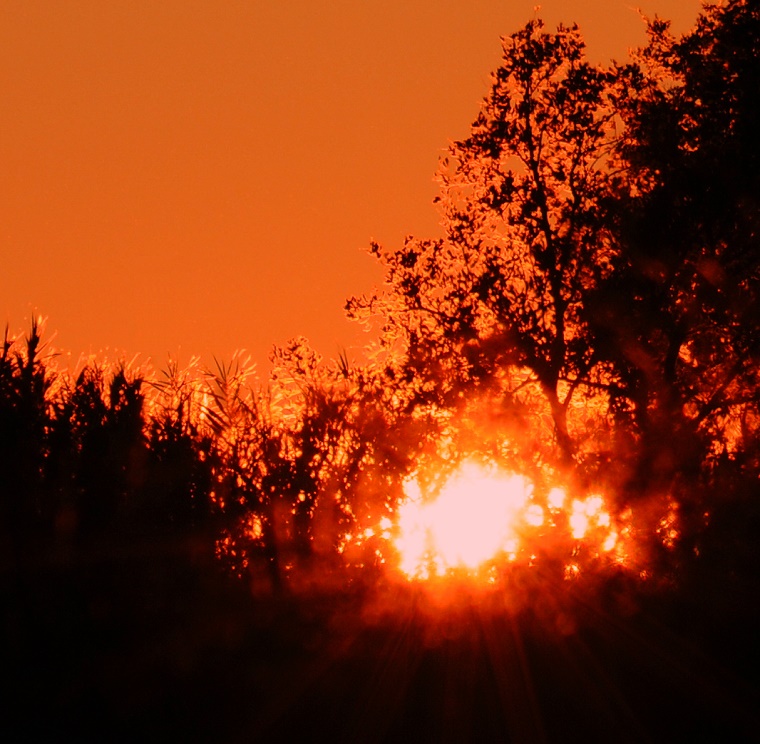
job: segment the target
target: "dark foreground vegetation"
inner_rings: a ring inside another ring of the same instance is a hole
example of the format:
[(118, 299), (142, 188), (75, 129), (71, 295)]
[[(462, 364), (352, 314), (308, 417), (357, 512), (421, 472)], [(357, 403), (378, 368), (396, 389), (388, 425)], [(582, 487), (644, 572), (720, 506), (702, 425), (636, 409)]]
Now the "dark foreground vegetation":
[[(760, 9), (746, 0), (705, 8), (692, 32), (675, 40), (661, 20), (649, 23), (649, 42), (630, 62), (603, 68), (587, 65), (577, 28), (547, 33), (537, 20), (504, 40), (504, 57), (469, 138), (453, 145), (440, 173), (444, 239), (408, 241), (395, 251), (371, 246), (388, 273), (382, 292), (349, 301), (348, 313), (375, 326), (379, 341), (360, 365), (343, 358), (325, 365), (302, 339), (274, 352), (270, 379), (256, 382), (241, 359), (210, 372), (170, 367), (161, 373), (89, 361), (74, 370), (59, 370), (36, 322), (22, 339), (6, 338), (0, 353), (0, 581), (4, 741), (58, 740), (341, 741), (747, 741), (759, 738), (757, 649), (760, 504), (760, 167), (756, 134), (760, 129)], [(394, 578), (392, 545), (346, 539), (393, 517), (410, 475), (430, 494), (467, 457), (531, 476), (538, 504), (559, 483), (576, 494), (604, 493), (615, 525), (628, 528), (636, 550), (624, 559), (588, 550), (562, 520), (521, 552), (488, 592), (454, 576), (419, 585)], [(563, 571), (571, 561), (578, 571), (571, 581)]]

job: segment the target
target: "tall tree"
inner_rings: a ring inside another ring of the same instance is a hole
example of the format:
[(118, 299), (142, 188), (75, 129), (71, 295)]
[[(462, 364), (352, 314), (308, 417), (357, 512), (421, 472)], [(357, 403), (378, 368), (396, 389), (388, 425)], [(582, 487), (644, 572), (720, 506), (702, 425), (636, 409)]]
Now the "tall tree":
[(409, 239), (399, 250), (371, 249), (386, 267), (386, 291), (349, 301), (350, 315), (383, 318), (382, 344), (390, 351), (386, 373), (406, 408), (453, 407), (475, 394), (501, 395), (528, 437), (541, 437), (530, 421), (550, 418), (560, 462), (613, 480), (623, 495), (680, 493), (709, 484), (709, 470), (726, 460), (744, 468), (757, 468), (758, 388), (760, 260), (757, 242), (760, 217), (757, 146), (760, 10), (748, 0), (734, 0), (720, 6), (706, 6), (692, 31), (677, 41), (659, 19), (648, 24), (649, 41), (628, 64), (599, 68), (584, 61), (582, 37), (575, 26), (547, 34), (539, 20), (503, 40), (503, 59), (469, 137), (453, 144), (441, 167), (439, 199), (446, 237), (438, 240)]
[(464, 387), (494, 382), (507, 368), (516, 372), (506, 388), (522, 400), (537, 392), (548, 408), (561, 457), (570, 462), (577, 447), (568, 423), (568, 412), (579, 391), (602, 390), (609, 377), (593, 347), (582, 308), (586, 296), (612, 272), (617, 252), (609, 227), (601, 219), (600, 203), (608, 188), (607, 160), (616, 136), (611, 73), (584, 60), (584, 43), (576, 26), (546, 33), (538, 19), (503, 41), (503, 59), (468, 139), (454, 143), (442, 165), (440, 203), (446, 237), (431, 241), (410, 240), (399, 250), (372, 249), (387, 267), (388, 294), (353, 300), (348, 307), (355, 315), (383, 310), (387, 345), (401, 344), (403, 376), (418, 387), (418, 400), (439, 399)]
[(667, 23), (656, 19), (648, 24), (649, 41), (622, 75), (632, 80), (618, 106), (625, 128), (615, 159), (622, 175), (616, 179), (612, 220), (617, 223), (622, 258), (617, 271), (588, 306), (598, 345), (610, 343), (607, 349), (625, 380), (622, 391), (634, 408), (642, 439), (639, 474), (643, 484), (671, 479), (676, 471), (698, 471), (709, 459), (737, 454), (750, 420), (757, 420), (758, 358), (760, 354), (760, 267), (758, 239), (760, 224), (759, 148), (756, 141), (760, 112), (756, 93), (760, 84), (760, 10), (754, 3), (737, 0), (718, 6), (706, 6), (694, 29), (679, 40), (670, 35)]

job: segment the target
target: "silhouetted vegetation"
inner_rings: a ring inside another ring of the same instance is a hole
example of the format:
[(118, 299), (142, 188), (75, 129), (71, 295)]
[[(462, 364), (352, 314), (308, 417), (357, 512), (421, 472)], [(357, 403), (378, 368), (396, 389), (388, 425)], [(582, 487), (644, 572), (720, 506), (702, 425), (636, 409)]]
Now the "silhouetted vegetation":
[[(379, 338), (365, 362), (323, 362), (302, 338), (274, 351), (269, 379), (258, 380), (241, 357), (210, 371), (170, 365), (158, 375), (129, 365), (85, 361), (77, 370), (60, 369), (35, 320), (25, 338), (5, 337), (0, 354), (0, 524), (4, 639), (13, 686), (13, 725), (60, 739), (71, 729), (104, 741), (153, 732), (208, 740), (298, 738), (299, 728), (319, 722), (335, 740), (408, 740), (412, 735), (443, 740), (674, 740), (705, 733), (733, 740), (751, 736), (759, 678), (747, 659), (757, 625), (760, 511), (760, 166), (758, 162), (760, 10), (748, 0), (705, 7), (693, 31), (676, 40), (659, 18), (648, 23), (649, 43), (624, 64), (597, 67), (585, 61), (583, 38), (575, 26), (548, 33), (537, 19), (504, 40), (503, 59), (468, 138), (453, 144), (439, 171), (443, 239), (408, 239), (400, 249), (370, 248), (386, 269), (386, 284), (371, 296), (349, 300), (348, 313), (377, 327)], [(460, 604), (420, 620), (415, 589), (386, 583), (384, 554), (370, 530), (394, 514), (412, 474), (431, 488), (473, 454), (530, 475), (540, 491), (560, 476), (579, 493), (602, 491), (633, 526), (643, 555), (634, 572), (590, 558), (586, 583), (563, 581), (566, 558), (585, 559), (569, 542), (544, 546), (501, 578), (520, 602), (506, 607), (498, 594), (474, 599), (459, 585)], [(345, 709), (358, 686), (362, 709)], [(618, 660), (595, 666), (588, 653)], [(566, 697), (550, 716), (558, 688)], [(604, 698), (611, 683), (619, 698)]]

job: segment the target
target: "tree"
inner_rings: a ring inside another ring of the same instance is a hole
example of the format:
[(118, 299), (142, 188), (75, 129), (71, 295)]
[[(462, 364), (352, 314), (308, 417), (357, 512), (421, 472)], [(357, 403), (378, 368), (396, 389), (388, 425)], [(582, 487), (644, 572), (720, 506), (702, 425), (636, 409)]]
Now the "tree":
[(619, 152), (627, 164), (626, 181), (618, 193), (625, 261), (619, 276), (629, 285), (627, 313), (638, 320), (636, 344), (648, 361), (642, 365), (642, 386), (652, 392), (631, 391), (632, 398), (643, 394), (642, 406), (652, 410), (652, 398), (657, 394), (658, 417), (674, 422), (685, 415), (693, 431), (707, 434), (706, 448), (715, 452), (733, 448), (727, 421), (746, 414), (746, 404), (756, 405), (757, 378), (760, 263), (757, 256), (760, 215), (757, 132), (760, 114), (756, 93), (760, 79), (760, 62), (755, 51), (760, 40), (760, 10), (752, 3), (739, 1), (720, 6), (706, 6), (694, 29), (679, 41), (670, 36), (667, 23), (656, 20), (649, 24), (650, 43), (639, 55), (639, 64), (648, 84), (640, 86), (621, 108), (627, 132)]
[(0, 349), (0, 474), (0, 531), (9, 533), (16, 549), (42, 527), (49, 529), (52, 522), (52, 505), (46, 497), (44, 486), (44, 471), (50, 443), (49, 439), (53, 411), (49, 396), (55, 384), (55, 376), (48, 368), (40, 323), (34, 318), (23, 346), (9, 336), (7, 327)]
[(589, 304), (597, 344), (604, 338), (605, 352), (621, 372), (621, 393), (634, 414), (637, 437), (629, 493), (673, 492), (679, 504), (683, 536), (693, 539), (704, 530), (706, 520), (758, 473), (758, 362), (760, 358), (760, 263), (758, 259), (760, 216), (757, 131), (760, 113), (756, 93), (760, 79), (760, 8), (745, 0), (736, 0), (717, 6), (706, 5), (694, 28), (679, 40), (670, 35), (668, 23), (657, 19), (648, 23), (649, 41), (626, 71), (630, 83), (618, 109), (625, 128), (616, 155), (619, 173), (609, 211), (622, 247), (619, 269)]
[(503, 40), (503, 59), (469, 137), (452, 145), (440, 171), (444, 239), (407, 241), (399, 250), (370, 249), (386, 267), (386, 291), (348, 302), (353, 317), (382, 319), (382, 343), (389, 352), (386, 372), (408, 408), (462, 409), (462, 401), (485, 395), (511, 409), (524, 438), (541, 439), (534, 421), (551, 417), (556, 455), (543, 453), (584, 479), (602, 478), (617, 491), (621, 508), (638, 498), (680, 499), (686, 521), (704, 519), (703, 499), (686, 496), (712, 487), (711, 470), (732, 462), (740, 479), (757, 470), (760, 254), (757, 241), (760, 216), (757, 148), (760, 10), (747, 0), (735, 0), (720, 6), (706, 6), (693, 31), (677, 41), (659, 19), (648, 23), (649, 43), (627, 64), (600, 68), (583, 61), (583, 40), (575, 26), (547, 34), (539, 20)]
[(401, 343), (400, 377), (418, 388), (417, 401), (436, 398), (443, 403), (463, 387), (491, 384), (508, 369), (515, 371), (503, 392), (524, 401), (538, 393), (547, 407), (562, 460), (569, 463), (578, 445), (568, 425), (568, 412), (581, 390), (586, 399), (610, 386), (610, 373), (591, 343), (589, 325), (582, 311), (585, 298), (613, 271), (618, 252), (612, 232), (602, 218), (601, 204), (611, 182), (606, 162), (616, 141), (613, 73), (591, 65), (584, 60), (584, 43), (577, 27), (559, 27), (556, 33), (546, 33), (537, 19), (503, 41), (503, 58), (469, 138), (453, 144), (442, 165), (440, 202), (446, 237), (435, 241), (410, 240), (398, 251), (371, 250), (386, 264), (390, 294), (352, 300), (348, 309), (355, 315), (384, 312), (386, 344)]
[[(208, 380), (209, 402), (203, 412), (213, 431), (213, 448), (217, 461), (214, 499), (228, 516), (228, 528), (220, 550), (237, 573), (254, 571), (262, 556), (267, 562), (269, 578), (276, 592), (285, 589), (291, 576), (308, 576), (317, 565), (324, 577), (337, 566), (340, 554), (346, 550), (350, 535), (361, 534), (389, 514), (402, 493), (401, 483), (411, 469), (413, 456), (425, 444), (418, 421), (409, 421), (387, 401), (392, 393), (370, 366), (351, 365), (345, 357), (326, 365), (303, 338), (297, 338), (273, 352), (274, 367), (267, 387), (255, 389), (246, 383), (245, 368), (221, 366)], [(378, 559), (370, 550), (348, 551), (347, 564), (366, 565)]]

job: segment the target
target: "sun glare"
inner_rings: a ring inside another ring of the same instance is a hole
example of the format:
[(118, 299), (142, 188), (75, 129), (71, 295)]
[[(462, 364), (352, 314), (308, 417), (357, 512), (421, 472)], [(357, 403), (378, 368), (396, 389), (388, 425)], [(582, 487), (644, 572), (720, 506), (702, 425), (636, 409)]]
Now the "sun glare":
[[(465, 463), (455, 475), (446, 483), (435, 500), (426, 502), (415, 480), (406, 483), (407, 500), (400, 506), (398, 513), (398, 535), (395, 545), (401, 557), (400, 568), (407, 576), (424, 577), (432, 573), (441, 574), (453, 568), (475, 569), (501, 552), (507, 552), (517, 538), (516, 528), (524, 514), (532, 493), (532, 487), (528, 479), (515, 475), (506, 475), (490, 471), (475, 463)], [(534, 524), (540, 515), (534, 511), (527, 515)]]
[[(634, 571), (646, 558), (646, 547), (642, 550), (636, 541), (635, 521), (630, 508), (614, 515), (603, 493), (578, 494), (560, 485), (541, 491), (527, 476), (507, 472), (496, 465), (467, 460), (434, 492), (425, 491), (415, 477), (404, 482), (404, 496), (392, 516), (384, 516), (378, 524), (345, 535), (339, 549), (349, 563), (363, 567), (369, 561), (396, 571), (408, 581), (467, 577), (493, 585), (508, 565), (527, 567), (542, 565), (564, 566), (564, 579), (570, 580), (603, 566), (615, 566)], [(672, 507), (659, 524), (658, 536), (664, 548), (672, 548), (678, 536), (676, 509)]]
[[(394, 521), (384, 518), (378, 528), (369, 528), (355, 536), (347, 535), (347, 543), (361, 544), (372, 538), (380, 538), (397, 556), (396, 561), (391, 561), (408, 580), (422, 580), (445, 576), (449, 573), (492, 576), (494, 567), (524, 559), (527, 565), (533, 565), (537, 553), (564, 545), (569, 556), (565, 578), (573, 578), (582, 570), (575, 557), (582, 548), (588, 556), (607, 556), (611, 561), (622, 564), (628, 560), (628, 548), (610, 515), (602, 496), (595, 494), (582, 498), (570, 498), (564, 488), (556, 487), (537, 499), (531, 479), (472, 461), (465, 461), (433, 496), (423, 492), (417, 480), (410, 478), (404, 485), (405, 499), (399, 504)], [(385, 565), (389, 552), (381, 547), (374, 547), (375, 553)]]

